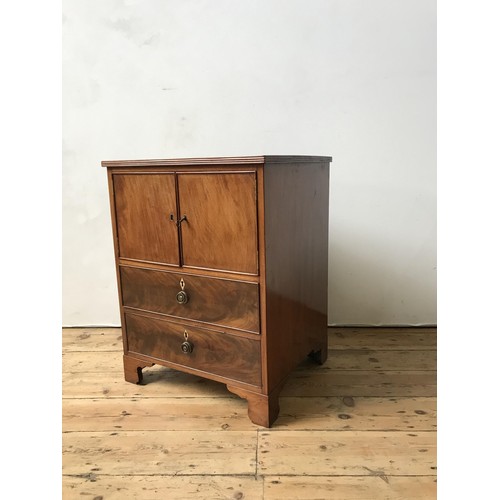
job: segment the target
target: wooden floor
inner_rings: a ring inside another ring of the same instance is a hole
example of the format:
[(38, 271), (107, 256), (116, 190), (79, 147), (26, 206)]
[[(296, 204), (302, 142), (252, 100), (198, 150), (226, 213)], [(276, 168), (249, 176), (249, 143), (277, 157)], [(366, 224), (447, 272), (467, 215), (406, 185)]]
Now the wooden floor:
[(63, 329), (63, 498), (99, 500), (118, 499), (311, 499), (433, 499), (436, 495), (436, 329), (338, 328), (329, 330), (329, 360), (321, 367), (306, 360), (294, 373), (282, 392), (280, 416), (271, 430), (258, 427), (248, 420), (246, 402), (229, 393), (224, 385), (157, 366), (144, 371), (146, 386), (133, 385), (122, 380), (120, 329)]

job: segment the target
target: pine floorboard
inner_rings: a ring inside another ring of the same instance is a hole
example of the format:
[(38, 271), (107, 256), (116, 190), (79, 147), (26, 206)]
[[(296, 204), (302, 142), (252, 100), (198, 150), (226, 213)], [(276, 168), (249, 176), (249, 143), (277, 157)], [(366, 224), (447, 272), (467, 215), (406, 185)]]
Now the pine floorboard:
[(431, 499), (436, 497), (436, 328), (331, 328), (329, 332), (329, 360), (320, 367), (306, 360), (292, 374), (282, 393), (280, 416), (271, 430), (258, 427), (248, 420), (246, 402), (228, 392), (224, 385), (158, 366), (144, 370), (145, 385), (134, 385), (123, 381), (121, 362), (121, 334), (119, 328), (66, 328), (62, 334), (63, 364), (63, 499), (118, 499), (213, 499)]

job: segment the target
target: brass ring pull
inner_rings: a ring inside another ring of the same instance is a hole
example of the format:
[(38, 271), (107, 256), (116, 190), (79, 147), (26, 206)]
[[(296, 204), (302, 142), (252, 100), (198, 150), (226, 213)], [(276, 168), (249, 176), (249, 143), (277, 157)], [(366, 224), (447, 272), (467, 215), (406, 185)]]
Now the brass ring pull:
[(181, 344), (181, 349), (184, 354), (188, 354), (192, 353), (194, 348), (193, 344), (188, 341), (188, 334), (186, 330), (184, 330), (184, 337), (185, 341)]

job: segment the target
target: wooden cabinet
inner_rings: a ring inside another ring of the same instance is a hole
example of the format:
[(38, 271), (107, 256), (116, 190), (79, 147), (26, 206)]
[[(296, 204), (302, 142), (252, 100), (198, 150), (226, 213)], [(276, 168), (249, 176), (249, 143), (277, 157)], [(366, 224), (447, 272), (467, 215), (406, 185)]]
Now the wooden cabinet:
[(257, 156), (250, 157), (109, 161), (102, 162), (108, 174), (123, 336), (125, 380), (135, 383), (142, 381), (142, 369), (153, 364), (159, 364), (222, 382), (233, 392), (248, 400), (248, 413), (254, 423), (269, 427), (278, 416), (280, 392), (289, 374), (307, 354), (321, 364), (327, 357), (327, 289), (329, 157), (293, 156)]

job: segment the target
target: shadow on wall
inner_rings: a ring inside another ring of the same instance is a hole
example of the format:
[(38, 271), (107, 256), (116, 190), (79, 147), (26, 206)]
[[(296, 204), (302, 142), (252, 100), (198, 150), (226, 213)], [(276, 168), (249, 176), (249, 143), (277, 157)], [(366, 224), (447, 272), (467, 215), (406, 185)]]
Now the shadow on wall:
[(436, 325), (436, 273), (435, 256), (432, 252), (434, 237), (430, 230), (427, 240), (416, 245), (404, 240), (388, 241), (374, 235), (369, 236), (368, 232), (364, 230), (358, 234), (342, 229), (336, 231), (330, 243), (329, 268), (329, 325), (369, 325), (373, 326), (388, 325)]

